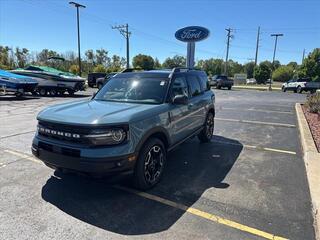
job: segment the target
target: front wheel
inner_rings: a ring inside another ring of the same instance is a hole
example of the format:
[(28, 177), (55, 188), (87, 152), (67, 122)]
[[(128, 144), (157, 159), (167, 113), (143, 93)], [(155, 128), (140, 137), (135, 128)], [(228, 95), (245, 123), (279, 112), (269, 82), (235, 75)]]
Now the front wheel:
[(209, 112), (207, 116), (205, 125), (202, 131), (199, 133), (198, 137), (200, 141), (200, 142), (205, 143), (205, 142), (209, 142), (213, 136), (214, 128), (214, 116), (212, 112)]
[(150, 189), (156, 185), (160, 180), (163, 173), (166, 160), (166, 151), (165, 147), (163, 143), (160, 139), (156, 138), (150, 138), (145, 144), (142, 148), (138, 157), (135, 168), (134, 175), (134, 186), (139, 189), (144, 190)]
[(228, 86), (228, 90), (231, 90), (231, 86)]
[(282, 88), (282, 92), (286, 92), (286, 89), (283, 85)]
[(300, 93), (302, 93), (302, 89), (301, 86), (298, 86), (297, 88), (297, 92)]

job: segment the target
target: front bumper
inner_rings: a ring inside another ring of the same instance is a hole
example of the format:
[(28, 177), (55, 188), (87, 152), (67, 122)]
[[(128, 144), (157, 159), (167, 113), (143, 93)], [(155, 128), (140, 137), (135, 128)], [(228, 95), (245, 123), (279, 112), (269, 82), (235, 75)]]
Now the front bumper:
[[(33, 141), (32, 148), (31, 148), (33, 155), (42, 161), (48, 166), (55, 169), (67, 170), (86, 174), (95, 175), (109, 175), (123, 173), (133, 172), (134, 167), (136, 159), (136, 154), (129, 154), (125, 155), (99, 158), (94, 156), (90, 157), (85, 157), (81, 156), (81, 150), (65, 146), (57, 145), (50, 142), (46, 142), (42, 140), (37, 140)], [(107, 147), (105, 151), (108, 151)]]

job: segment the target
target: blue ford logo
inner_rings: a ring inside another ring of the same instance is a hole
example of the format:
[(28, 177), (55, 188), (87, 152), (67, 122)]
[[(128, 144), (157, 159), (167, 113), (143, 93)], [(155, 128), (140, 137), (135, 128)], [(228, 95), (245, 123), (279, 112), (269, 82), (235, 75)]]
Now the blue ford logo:
[(178, 30), (175, 34), (176, 39), (177, 39), (184, 42), (193, 42), (200, 41), (206, 39), (209, 35), (209, 30), (203, 27), (197, 26), (190, 26)]

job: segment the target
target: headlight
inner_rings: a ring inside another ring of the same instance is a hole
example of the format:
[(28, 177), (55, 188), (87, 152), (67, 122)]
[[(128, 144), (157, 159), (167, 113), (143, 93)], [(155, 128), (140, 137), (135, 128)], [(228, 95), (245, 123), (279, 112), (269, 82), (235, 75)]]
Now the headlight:
[(118, 128), (120, 129), (112, 129), (102, 130), (96, 131), (91, 134), (84, 136), (89, 139), (90, 142), (94, 145), (114, 145), (119, 144), (123, 142), (128, 139), (128, 135), (126, 131), (122, 129)]

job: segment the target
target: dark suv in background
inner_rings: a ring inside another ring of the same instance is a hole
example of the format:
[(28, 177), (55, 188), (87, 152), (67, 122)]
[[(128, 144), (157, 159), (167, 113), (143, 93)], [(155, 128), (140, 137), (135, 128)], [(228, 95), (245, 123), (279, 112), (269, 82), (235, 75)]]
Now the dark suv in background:
[(233, 85), (233, 80), (228, 78), (227, 76), (223, 75), (214, 75), (210, 81), (210, 86), (215, 87), (218, 89), (224, 88), (228, 88), (230, 90)]
[(93, 73), (89, 73), (88, 76), (88, 85), (89, 87), (93, 87), (96, 86), (97, 83), (96, 82), (98, 78), (103, 78), (107, 75), (106, 73), (94, 72)]
[(48, 166), (57, 170), (68, 170), (91, 174), (109, 174), (132, 173), (134, 185), (141, 189), (149, 189), (159, 182), (165, 168), (168, 152), (191, 137), (197, 136), (201, 142), (209, 142), (213, 135), (215, 110), (214, 105), (215, 97), (209, 86), (207, 76), (204, 71), (182, 68), (176, 68), (172, 70), (162, 70), (138, 72), (126, 72), (117, 74), (108, 81), (92, 99), (66, 103), (46, 108), (38, 114), (38, 128), (32, 144), (32, 152)]

